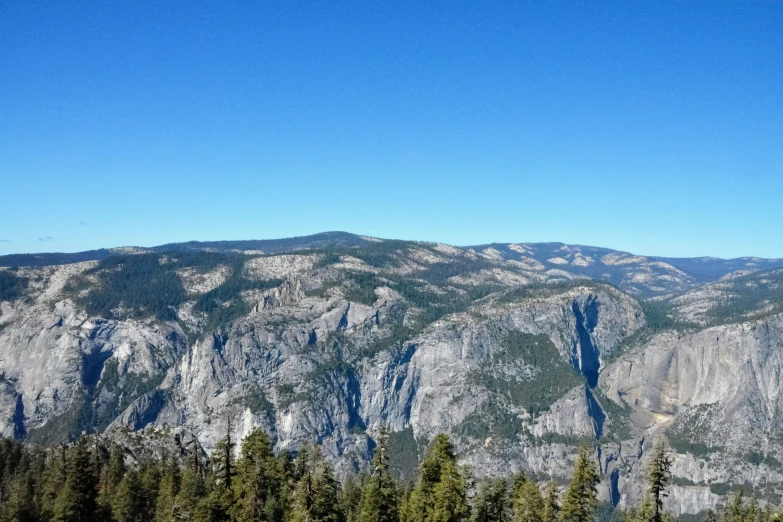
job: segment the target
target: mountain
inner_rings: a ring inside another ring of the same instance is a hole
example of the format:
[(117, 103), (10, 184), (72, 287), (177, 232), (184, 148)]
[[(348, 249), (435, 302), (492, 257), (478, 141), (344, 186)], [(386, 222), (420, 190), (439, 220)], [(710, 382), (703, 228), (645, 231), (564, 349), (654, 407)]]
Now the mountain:
[(149, 438), (165, 436), (167, 426), (192, 432), (206, 449), (214, 447), (231, 415), (240, 438), (256, 425), (271, 433), (276, 449), (295, 449), (306, 441), (317, 440), (342, 473), (366, 466), (374, 446), (373, 437), (382, 422), (390, 427), (393, 463), (399, 475), (410, 476), (416, 456), (439, 431), (450, 434), (477, 474), (492, 475), (522, 468), (540, 480), (569, 476), (574, 447), (581, 443), (597, 444), (602, 476), (601, 499), (625, 506), (639, 501), (647, 454), (655, 437), (665, 433), (676, 451), (673, 492), (667, 501), (675, 513), (696, 513), (721, 501), (730, 484), (741, 484), (764, 499), (778, 502), (783, 491), (783, 398), (780, 387), (783, 359), (783, 260), (664, 259), (578, 245), (509, 243), (465, 247), (329, 233), (283, 240), (170, 244), (158, 247), (102, 250), (90, 260), (46, 254), (2, 260), (0, 272), (0, 432), (33, 443), (54, 443), (91, 431), (122, 435), (130, 428)]

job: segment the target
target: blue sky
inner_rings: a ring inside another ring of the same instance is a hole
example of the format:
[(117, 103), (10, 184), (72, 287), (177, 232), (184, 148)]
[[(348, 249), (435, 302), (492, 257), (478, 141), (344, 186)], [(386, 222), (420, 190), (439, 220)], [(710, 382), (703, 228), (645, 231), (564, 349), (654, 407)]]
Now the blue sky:
[(643, 254), (783, 257), (783, 2), (670, 2), (366, 2), (37, 2), (9, 0), (0, 6), (0, 253), (79, 250), (124, 245), (151, 245), (184, 240), (259, 239), (341, 230), (377, 236), (468, 244), (515, 241), (559, 241), (611, 247)]

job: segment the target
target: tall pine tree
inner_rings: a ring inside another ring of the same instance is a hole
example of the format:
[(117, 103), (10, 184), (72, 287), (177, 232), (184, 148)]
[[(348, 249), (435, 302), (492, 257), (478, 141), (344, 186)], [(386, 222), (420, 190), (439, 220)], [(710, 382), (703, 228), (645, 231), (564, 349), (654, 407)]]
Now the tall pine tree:
[(507, 480), (500, 478), (490, 480), (486, 480), (482, 482), (474, 499), (471, 511), (471, 522), (508, 522), (512, 519), (511, 512), (511, 505), (508, 490)]
[(467, 482), (463, 472), (458, 467), (452, 443), (445, 434), (440, 434), (435, 437), (428, 453), (421, 463), (419, 479), (407, 502), (405, 513), (407, 518), (406, 522), (457, 522), (466, 519), (469, 514), (469, 507), (466, 500)]
[(564, 497), (559, 517), (561, 522), (595, 522), (597, 503), (596, 487), (599, 482), (599, 478), (596, 464), (592, 457), (592, 452), (588, 447), (583, 445), (579, 449), (573, 477)]
[(92, 456), (89, 450), (87, 437), (82, 437), (70, 449), (67, 460), (65, 482), (55, 502), (54, 509), (54, 522), (82, 522), (92, 520), (96, 512), (96, 490), (97, 480), (95, 476)]
[(382, 425), (379, 430), (376, 449), (372, 462), (372, 473), (364, 486), (358, 518), (359, 522), (399, 522), (398, 495), (396, 484), (390, 473), (390, 463), (388, 443), (388, 435), (386, 427)]
[(297, 473), (300, 477), (293, 492), (293, 504), (290, 516), (291, 522), (340, 522), (339, 501), (339, 484), (335, 478), (331, 465), (323, 458), (318, 447), (313, 445), (309, 448), (305, 448), (304, 458), (297, 458)]
[(514, 479), (514, 489), (512, 495), (512, 501), (514, 516), (514, 522), (542, 522), (545, 506), (544, 499), (536, 482), (528, 478), (521, 473)]
[(253, 522), (257, 521), (274, 522), (282, 522), (284, 514), (284, 507), (280, 498), (285, 477), (281, 476), (278, 462), (272, 453), (270, 441), (268, 435), (255, 427), (242, 442), (241, 451), (241, 456), (236, 466), (237, 473), (235, 478), (236, 502), (232, 511), (237, 522)]
[(650, 498), (651, 507), (650, 522), (662, 522), (663, 508), (663, 499), (667, 496), (666, 489), (671, 479), (671, 468), (673, 461), (669, 447), (665, 439), (661, 437), (657, 442), (654, 448), (654, 452), (648, 466), (647, 474), (648, 482), (648, 494)]

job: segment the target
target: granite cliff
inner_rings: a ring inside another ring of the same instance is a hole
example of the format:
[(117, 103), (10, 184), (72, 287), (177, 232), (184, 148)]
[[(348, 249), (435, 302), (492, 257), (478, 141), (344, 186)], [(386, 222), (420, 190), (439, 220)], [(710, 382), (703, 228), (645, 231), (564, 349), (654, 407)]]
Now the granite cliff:
[(779, 379), (783, 368), (783, 283), (782, 260), (663, 259), (590, 247), (556, 244), (510, 244), (469, 247), (375, 239), (345, 234), (267, 242), (195, 243), (67, 255), (5, 256), (0, 267), (0, 433), (38, 443), (55, 443), (88, 431), (123, 437), (127, 432), (191, 434), (208, 451), (223, 436), (229, 416), (239, 437), (258, 425), (271, 433), (277, 450), (295, 450), (303, 442), (317, 441), (342, 472), (366, 466), (374, 448), (373, 435), (382, 423), (390, 426), (396, 472), (409, 477), (419, 451), (439, 432), (449, 433), (476, 474), (489, 475), (522, 468), (542, 480), (567, 478), (574, 446), (586, 442), (597, 446), (602, 475), (601, 498), (620, 506), (640, 500), (642, 470), (654, 438), (665, 434), (676, 451), (674, 492), (668, 501), (675, 513), (694, 513), (721, 502), (729, 483), (744, 484), (765, 499), (778, 502), (783, 491), (783, 430)]

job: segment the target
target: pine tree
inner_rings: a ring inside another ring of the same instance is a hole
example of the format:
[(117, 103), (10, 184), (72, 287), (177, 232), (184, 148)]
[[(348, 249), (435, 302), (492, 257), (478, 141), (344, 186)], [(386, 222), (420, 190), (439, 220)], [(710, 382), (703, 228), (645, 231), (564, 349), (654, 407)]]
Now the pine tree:
[(150, 522), (154, 519), (157, 507), (158, 494), (162, 477), (162, 469), (160, 463), (154, 460), (143, 460), (140, 465), (139, 477), (141, 482), (141, 488), (143, 497), (143, 519)]
[(235, 478), (236, 501), (233, 511), (235, 519), (239, 522), (247, 522), (263, 520), (269, 522), (281, 522), (284, 515), (284, 506), (280, 501), (280, 497), (284, 479), (279, 472), (278, 462), (272, 453), (268, 435), (255, 427), (242, 442), (241, 451), (241, 456), (236, 466), (237, 474)]
[(227, 501), (227, 497), (225, 484), (221, 482), (217, 482), (215, 475), (209, 475), (206, 484), (206, 495), (198, 502), (195, 512), (195, 520), (198, 522), (227, 522), (231, 519), (229, 513), (231, 506)]
[(12, 522), (36, 522), (39, 516), (38, 509), (39, 507), (35, 497), (35, 485), (31, 472), (28, 470), (18, 475), (14, 482), (10, 485), (6, 503), (3, 510), (3, 521)]
[(199, 471), (193, 469), (193, 465), (182, 470), (180, 489), (175, 498), (173, 512), (173, 517), (175, 520), (188, 521), (193, 521), (197, 520), (196, 514), (197, 508), (200, 502), (204, 497), (206, 489), (203, 477)]
[(313, 445), (310, 449), (306, 450), (306, 456), (302, 459), (297, 458), (297, 464), (298, 472), (302, 474), (296, 485), (293, 496), (293, 505), (290, 517), (291, 522), (339, 522), (341, 517), (338, 508), (339, 485), (328, 462), (323, 459), (317, 446)]
[(174, 522), (175, 518), (176, 503), (176, 499), (180, 489), (181, 479), (181, 473), (180, 468), (176, 460), (172, 458), (166, 458), (165, 455), (163, 465), (164, 471), (160, 483), (157, 499), (155, 518), (155, 522)]
[(596, 465), (592, 458), (591, 451), (585, 446), (580, 446), (573, 477), (565, 495), (560, 512), (560, 522), (594, 522), (597, 508), (597, 502), (596, 487), (599, 482), (599, 478)]
[(442, 433), (435, 437), (427, 454), (421, 463), (419, 478), (406, 504), (405, 509), (406, 522), (440, 522), (461, 520), (467, 516), (469, 511), (466, 498), (466, 492), (467, 486), (465, 477), (457, 465), (453, 446), (448, 437)]
[(94, 475), (94, 468), (86, 437), (82, 437), (74, 444), (69, 453), (67, 461), (65, 482), (60, 493), (57, 497), (54, 507), (54, 522), (79, 522), (91, 520), (95, 514), (96, 510), (95, 498), (97, 481)]
[(54, 520), (56, 507), (56, 501), (66, 480), (66, 470), (67, 458), (66, 447), (63, 445), (58, 445), (51, 453), (48, 464), (42, 472), (41, 483), (40, 505), (41, 515), (44, 520)]
[(722, 517), (721, 518), (722, 522), (745, 522), (745, 510), (744, 493), (742, 488), (737, 488), (732, 495), (727, 504)]
[(545, 508), (545, 503), (537, 484), (532, 480), (520, 474), (519, 478), (515, 479), (515, 486), (512, 495), (512, 501), (514, 516), (514, 522), (542, 522)]
[(470, 514), (467, 498), (467, 482), (465, 474), (457, 467), (456, 462), (446, 462), (442, 467), (440, 480), (435, 486), (433, 494), (433, 505), (430, 517), (430, 522), (459, 522), (467, 519)]
[(398, 499), (398, 494), (395, 481), (390, 474), (390, 463), (388, 445), (388, 433), (385, 426), (381, 426), (378, 434), (376, 451), (372, 461), (372, 473), (364, 486), (361, 501), (361, 505), (358, 518), (359, 522), (398, 522), (399, 518)]
[(366, 474), (362, 473), (355, 475), (349, 475), (344, 482), (340, 495), (339, 506), (340, 504), (340, 510), (343, 515), (345, 522), (357, 522), (359, 519), (359, 514), (362, 507), (362, 497), (364, 488), (368, 479)]
[(138, 472), (134, 470), (129, 470), (123, 476), (111, 501), (113, 520), (116, 522), (144, 522), (145, 505), (145, 497), (140, 477)]
[(487, 480), (482, 483), (476, 496), (473, 501), (471, 512), (471, 522), (509, 522), (511, 519), (511, 504), (508, 492), (508, 486), (506, 480), (500, 478), (492, 480)]
[(226, 420), (226, 431), (224, 436), (217, 444), (212, 456), (212, 460), (217, 464), (215, 471), (215, 475), (218, 481), (222, 483), (226, 491), (232, 490), (232, 481), (235, 472), (234, 465), (234, 449), (236, 445), (232, 438), (233, 425), (231, 415), (227, 413)]
[(99, 474), (98, 492), (96, 500), (97, 508), (100, 517), (107, 520), (111, 517), (112, 507), (112, 502), (116, 495), (120, 484), (126, 472), (125, 459), (125, 453), (124, 449), (117, 445), (113, 445), (109, 451), (109, 464), (102, 469), (96, 470)]
[(558, 519), (560, 508), (559, 492), (557, 484), (554, 481), (550, 481), (547, 486), (547, 492), (544, 501), (544, 509), (542, 515), (543, 522), (556, 522)]
[(671, 479), (670, 475), (673, 459), (667, 443), (665, 439), (660, 438), (656, 444), (652, 458), (649, 463), (647, 476), (649, 485), (648, 490), (648, 494), (651, 500), (651, 514), (650, 518), (651, 522), (661, 522), (663, 511), (663, 499), (667, 496), (666, 489)]

